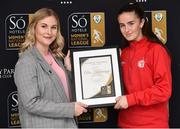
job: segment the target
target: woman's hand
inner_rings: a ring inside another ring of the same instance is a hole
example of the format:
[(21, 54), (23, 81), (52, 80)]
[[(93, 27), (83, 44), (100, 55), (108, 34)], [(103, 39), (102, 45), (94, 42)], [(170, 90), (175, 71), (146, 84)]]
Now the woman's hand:
[(128, 108), (128, 104), (126, 96), (120, 96), (116, 98), (116, 103), (114, 107), (114, 109), (127, 109)]
[(75, 116), (80, 116), (82, 113), (87, 112), (87, 109), (85, 108), (89, 107), (87, 105), (80, 102), (75, 102)]
[(71, 63), (70, 54), (70, 50), (68, 50), (68, 52), (64, 59), (64, 64), (67, 70), (71, 71)]

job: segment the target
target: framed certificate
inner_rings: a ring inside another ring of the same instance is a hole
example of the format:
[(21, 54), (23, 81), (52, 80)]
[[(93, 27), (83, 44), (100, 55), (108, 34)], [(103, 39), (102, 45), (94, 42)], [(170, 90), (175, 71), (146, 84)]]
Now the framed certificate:
[(104, 105), (111, 104), (115, 103), (115, 98), (122, 95), (122, 87), (120, 70), (119, 63), (119, 52), (117, 48), (100, 48), (96, 49), (76, 50), (71, 51), (72, 57), (72, 61), (75, 83), (75, 93), (76, 101), (78, 101), (86, 104), (89, 106), (99, 106)]

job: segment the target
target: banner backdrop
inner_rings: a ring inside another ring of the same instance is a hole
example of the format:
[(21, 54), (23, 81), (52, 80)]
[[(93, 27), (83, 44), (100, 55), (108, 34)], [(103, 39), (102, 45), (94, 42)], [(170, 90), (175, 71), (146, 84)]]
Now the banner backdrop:
[[(117, 13), (121, 5), (128, 1), (124, 0), (118, 0), (114, 1), (110, 0), (95, 0), (97, 1), (89, 0), (50, 0), (37, 0), (39, 1), (31, 0), (19, 0), (13, 1), (7, 0), (0, 4), (0, 14), (1, 18), (0, 23), (0, 44), (0, 95), (0, 127), (7, 128), (20, 127), (20, 124), (18, 110), (18, 103), (17, 90), (13, 81), (14, 67), (18, 58), (18, 49), (22, 42), (23, 43), (25, 38), (24, 36), (26, 28), (34, 12), (38, 9), (44, 7), (52, 8), (54, 10), (59, 14), (60, 18), (62, 35), (65, 37), (65, 47), (64, 52), (66, 53), (68, 49), (76, 49), (81, 48), (85, 49), (91, 47), (116, 46), (121, 46), (119, 31), (119, 27), (117, 21)], [(158, 37), (169, 49), (172, 55), (172, 64), (173, 86), (173, 93), (169, 103), (170, 111), (170, 127), (180, 127), (180, 112), (179, 110), (180, 106), (179, 102), (180, 94), (177, 93), (180, 92), (179, 84), (180, 86), (180, 56), (179, 52), (180, 46), (180, 42), (179, 35), (177, 34), (180, 28), (180, 17), (178, 13), (180, 10), (179, 8), (180, 2), (176, 1), (150, 0), (135, 0), (144, 7), (148, 19), (152, 26), (152, 30)], [(78, 123), (79, 127), (117, 127), (117, 115), (118, 111), (114, 110), (112, 106), (107, 107), (90, 108), (88, 112), (78, 117)]]

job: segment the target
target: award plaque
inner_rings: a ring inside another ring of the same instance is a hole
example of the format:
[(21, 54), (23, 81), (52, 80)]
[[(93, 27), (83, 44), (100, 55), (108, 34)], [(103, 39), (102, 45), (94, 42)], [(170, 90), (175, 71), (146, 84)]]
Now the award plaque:
[(86, 104), (90, 106), (97, 106), (111, 104), (115, 103), (115, 98), (122, 95), (122, 91), (121, 86), (122, 88), (119, 63), (120, 62), (119, 57), (119, 52), (117, 48), (99, 48), (97, 49), (76, 50), (75, 50), (71, 52), (72, 56), (74, 77), (75, 81), (75, 87), (76, 101), (78, 101)]

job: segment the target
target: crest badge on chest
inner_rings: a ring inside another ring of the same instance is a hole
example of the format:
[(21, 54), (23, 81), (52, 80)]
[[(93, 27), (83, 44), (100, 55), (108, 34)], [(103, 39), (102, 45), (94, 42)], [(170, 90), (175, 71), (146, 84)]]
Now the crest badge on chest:
[(140, 60), (138, 62), (138, 67), (140, 68), (144, 68), (145, 63), (144, 59)]

